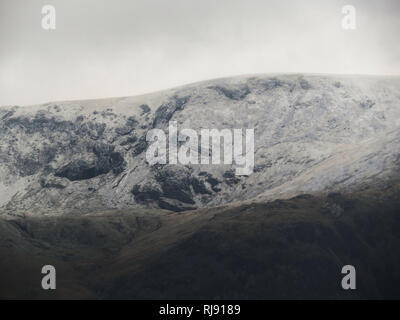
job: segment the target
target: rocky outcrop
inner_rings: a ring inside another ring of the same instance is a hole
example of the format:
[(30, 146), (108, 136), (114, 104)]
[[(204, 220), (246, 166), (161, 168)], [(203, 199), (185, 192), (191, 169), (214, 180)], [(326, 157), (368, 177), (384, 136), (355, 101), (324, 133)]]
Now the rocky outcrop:
[(250, 92), (249, 87), (246, 85), (241, 85), (236, 88), (229, 88), (222, 86), (211, 86), (207, 88), (212, 89), (217, 91), (217, 92), (222, 94), (226, 97), (233, 100), (243, 100)]
[(95, 145), (93, 148), (93, 152), (95, 156), (94, 160), (91, 163), (80, 159), (74, 160), (63, 166), (55, 171), (54, 175), (58, 177), (64, 177), (72, 181), (90, 179), (100, 175), (105, 174), (111, 171), (116, 174), (121, 173), (124, 169), (124, 157), (118, 152), (114, 152), (114, 147), (106, 145)]
[(154, 117), (153, 123), (153, 127), (158, 127), (167, 125), (168, 123), (176, 112), (179, 111), (183, 110), (185, 104), (189, 101), (189, 97), (184, 97), (180, 98), (176, 96), (174, 96), (171, 100), (166, 103), (162, 104), (156, 111)]

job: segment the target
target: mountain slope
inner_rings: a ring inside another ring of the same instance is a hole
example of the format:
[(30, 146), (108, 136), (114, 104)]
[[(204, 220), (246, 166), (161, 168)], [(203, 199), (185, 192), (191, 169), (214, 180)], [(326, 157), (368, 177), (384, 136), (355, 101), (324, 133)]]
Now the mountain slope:
[[(179, 211), (213, 206), (256, 198), (265, 199), (294, 196), (298, 193), (347, 188), (369, 179), (388, 177), (398, 164), (400, 113), (400, 79), (395, 77), (296, 75), (265, 76), (261, 75), (212, 80), (143, 96), (84, 101), (59, 102), (27, 107), (0, 107), (0, 204), (2, 212), (33, 214), (56, 214), (128, 207), (157, 208)], [(218, 129), (255, 128), (255, 158), (254, 173), (248, 176), (237, 176), (233, 174), (234, 165), (174, 165), (150, 166), (146, 161), (145, 155), (147, 148), (146, 133), (153, 128), (167, 129), (169, 120), (177, 121), (179, 129), (190, 128), (198, 131), (202, 128)]]
[[(0, 298), (102, 299), (106, 298), (143, 299), (222, 299), (309, 298), (336, 299), (399, 298), (400, 230), (400, 78), (387, 77), (302, 75), (259, 75), (212, 80), (142, 96), (98, 100), (61, 102), (25, 107), (0, 107), (0, 258)], [(153, 129), (167, 130), (169, 121), (177, 121), (179, 129), (255, 129), (254, 173), (246, 176), (235, 176), (236, 165), (150, 165), (146, 160), (146, 133)], [(41, 266), (52, 264), (57, 268), (57, 291), (41, 290)], [(357, 290), (344, 290), (340, 287), (342, 267), (349, 264), (357, 269)]]

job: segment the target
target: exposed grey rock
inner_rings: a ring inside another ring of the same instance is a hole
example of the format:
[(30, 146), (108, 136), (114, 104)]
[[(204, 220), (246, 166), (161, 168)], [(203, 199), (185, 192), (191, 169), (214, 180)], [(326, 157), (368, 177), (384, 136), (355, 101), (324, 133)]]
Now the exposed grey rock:
[(234, 100), (243, 100), (250, 92), (249, 87), (246, 85), (242, 85), (235, 88), (229, 88), (222, 86), (211, 86), (207, 88), (212, 89), (213, 89), (222, 94), (228, 98)]
[(146, 142), (146, 137), (143, 135), (139, 140), (133, 147), (133, 152), (131, 153), (135, 156), (139, 155), (145, 151), (147, 149), (148, 145), (147, 140)]
[(301, 79), (300, 80), (300, 87), (305, 90), (307, 90), (311, 89), (311, 86), (309, 82), (303, 78)]
[(132, 189), (132, 193), (134, 194), (135, 198), (135, 199), (138, 203), (147, 204), (153, 201), (158, 201), (162, 194), (162, 190), (160, 186), (158, 184), (152, 183), (147, 183), (143, 185), (134, 185)]
[(142, 111), (141, 115), (149, 113), (151, 110), (147, 104), (142, 104), (141, 106), (140, 104), (140, 109), (141, 107)]
[(155, 177), (157, 182), (160, 183), (163, 193), (167, 198), (178, 200), (184, 203), (193, 204), (195, 203), (192, 197), (190, 187), (190, 170), (185, 167), (176, 167), (169, 165), (164, 167), (156, 173)]
[(180, 97), (174, 96), (172, 100), (167, 102), (167, 103), (162, 104), (156, 111), (154, 116), (153, 127), (159, 127), (163, 125), (167, 125), (175, 113), (175, 112), (183, 110), (184, 106), (188, 102), (189, 98), (190, 97)]
[(119, 128), (116, 128), (116, 133), (120, 135), (126, 135), (132, 132), (137, 124), (138, 124), (137, 119), (136, 121), (135, 117), (129, 117), (124, 126)]
[(40, 185), (44, 188), (49, 188), (64, 189), (68, 186), (67, 185), (63, 180), (56, 177), (52, 178), (44, 178), (40, 180)]
[(361, 107), (365, 109), (369, 109), (372, 108), (375, 104), (375, 102), (369, 99), (364, 100), (366, 101), (361, 101), (360, 104)]
[(59, 177), (63, 177), (67, 178), (72, 181), (90, 179), (99, 175), (109, 173), (112, 169), (116, 173), (121, 173), (123, 170), (124, 160), (120, 153), (116, 152), (110, 152), (109, 154), (103, 155), (99, 155), (93, 163), (89, 163), (83, 160), (75, 160), (60, 168), (56, 170), (55, 175)]
[(135, 136), (131, 136), (121, 142), (120, 145), (123, 146), (132, 144), (136, 142), (137, 141), (137, 137)]

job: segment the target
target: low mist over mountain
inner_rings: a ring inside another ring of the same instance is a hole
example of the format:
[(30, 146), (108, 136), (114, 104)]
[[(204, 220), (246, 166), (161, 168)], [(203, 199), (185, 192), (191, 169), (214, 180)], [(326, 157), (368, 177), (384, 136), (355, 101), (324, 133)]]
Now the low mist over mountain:
[[(34, 106), (9, 106), (0, 108), (0, 257), (0, 298), (16, 298), (253, 299), (276, 298), (400, 298), (400, 292), (400, 175), (400, 77), (304, 75), (245, 76), (207, 81), (141, 96), (81, 101), (57, 102)], [(202, 129), (254, 129), (254, 165), (249, 175), (236, 175), (237, 164), (150, 164), (146, 156), (149, 146), (146, 136), (151, 129), (161, 129), (168, 135), (169, 121), (176, 121), (179, 130), (188, 128), (200, 133)], [(40, 287), (41, 267), (48, 264), (57, 267), (57, 290), (45, 291)], [(357, 271), (357, 290), (344, 291), (340, 285), (343, 265), (353, 265)]]
[[(400, 128), (400, 79), (395, 77), (296, 75), (265, 76), (261, 75), (212, 80), (142, 96), (83, 101), (59, 102), (27, 107), (1, 107), (0, 112), (0, 203), (2, 211), (35, 214), (59, 214), (67, 212), (86, 212), (94, 209), (135, 207), (156, 208), (179, 211), (213, 206), (256, 198), (269, 199), (292, 196), (304, 192), (343, 189), (374, 179), (387, 177), (398, 164)], [(168, 121), (176, 121), (179, 129), (190, 128), (199, 132), (202, 128), (219, 129), (254, 128), (255, 146), (254, 172), (247, 176), (235, 176), (234, 165), (149, 165), (146, 160), (146, 133), (155, 127), (168, 131)]]

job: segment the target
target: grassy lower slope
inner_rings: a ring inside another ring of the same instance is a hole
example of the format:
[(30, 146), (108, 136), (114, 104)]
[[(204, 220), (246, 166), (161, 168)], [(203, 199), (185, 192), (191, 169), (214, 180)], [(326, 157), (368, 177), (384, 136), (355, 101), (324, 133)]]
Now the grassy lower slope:
[[(139, 212), (135, 210), (119, 210), (80, 216), (4, 219), (0, 220), (0, 298), (125, 298), (140, 299), (151, 298), (188, 299), (205, 298), (248, 299), (301, 298), (336, 299), (400, 298), (400, 182), (365, 187), (360, 191), (347, 194), (303, 195), (291, 199), (178, 213), (160, 212)], [(57, 290), (50, 292), (40, 289), (40, 267), (45, 264), (54, 264), (57, 269)], [(341, 267), (347, 264), (355, 265), (357, 272), (357, 291), (344, 291), (341, 287)]]

